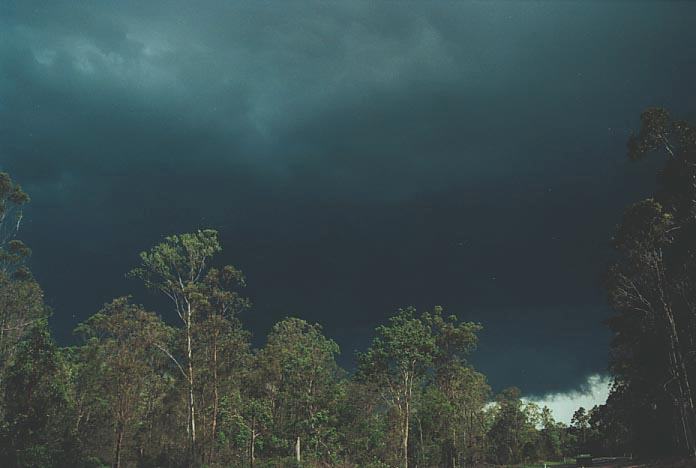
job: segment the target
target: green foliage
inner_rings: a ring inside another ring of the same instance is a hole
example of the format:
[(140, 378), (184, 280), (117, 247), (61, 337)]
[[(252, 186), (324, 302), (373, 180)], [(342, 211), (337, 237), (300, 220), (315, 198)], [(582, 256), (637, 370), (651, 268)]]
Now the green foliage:
[(360, 373), (366, 378), (370, 378), (379, 384), (395, 379), (400, 379), (403, 372), (412, 372), (418, 376), (424, 374), (426, 369), (432, 364), (435, 352), (435, 339), (427, 325), (424, 321), (417, 317), (415, 308), (410, 307), (405, 309), (400, 309), (396, 315), (390, 318), (390, 324), (377, 327), (376, 332), (377, 336), (367, 352), (359, 356)]
[[(388, 460), (405, 466), (414, 453), (417, 460), (438, 460), (444, 466), (455, 465), (464, 460), (481, 460), (483, 431), (480, 427), (488, 388), (483, 377), (466, 364), (466, 356), (475, 348), (480, 325), (466, 322), (459, 322), (455, 315), (444, 317), (442, 307), (437, 307), (418, 316), (414, 307), (398, 310), (388, 324), (377, 328), (377, 334), (370, 348), (358, 357), (357, 380), (370, 387), (383, 405), (390, 422), (389, 434), (395, 441), (385, 443), (394, 450)], [(414, 432), (420, 444), (412, 444)], [(416, 427), (412, 428), (414, 415)]]
[[(142, 280), (147, 288), (160, 292), (170, 299), (183, 326), (180, 332), (178, 346), (158, 346), (169, 358), (183, 378), (179, 385), (186, 390), (187, 414), (188, 462), (192, 464), (213, 459), (215, 452), (219, 412), (220, 392), (223, 382), (218, 373), (226, 347), (237, 339), (227, 340), (227, 329), (234, 328), (231, 320), (239, 312), (249, 306), (249, 302), (232, 289), (244, 287), (244, 277), (235, 267), (227, 266), (220, 270), (211, 268), (209, 264), (215, 254), (221, 251), (217, 232), (213, 230), (200, 230), (194, 233), (170, 236), (149, 250), (140, 254), (141, 265), (130, 272), (131, 276)], [(211, 379), (211, 388), (206, 388), (205, 381), (200, 378), (201, 373)]]
[(10, 363), (16, 351), (17, 346), (26, 329), (41, 319), (47, 318), (49, 314), (43, 300), (43, 291), (35, 280), (31, 277), (10, 277), (0, 272), (0, 328), (2, 332), (0, 336), (0, 372)]
[(242, 328), (239, 320), (212, 313), (195, 325), (193, 331), (193, 366), (197, 381), (195, 393), (201, 419), (201, 438), (199, 445), (208, 458), (212, 460), (219, 451), (226, 452), (230, 441), (228, 438), (229, 428), (225, 429), (225, 418), (230, 416), (226, 411), (235, 417), (243, 403), (240, 392), (242, 381), (251, 359), (251, 352), (249, 348), (249, 333)]
[(132, 271), (131, 275), (142, 279), (146, 286), (167, 293), (178, 292), (185, 292), (186, 288), (197, 282), (202, 278), (209, 260), (217, 253), (221, 251), (217, 232), (213, 230), (200, 230), (194, 233), (170, 236), (150, 250), (140, 254), (141, 266)]
[(534, 419), (530, 418), (531, 414), (520, 399), (520, 390), (514, 387), (503, 390), (497, 397), (494, 420), (488, 435), (488, 439), (491, 457), (493, 461), (499, 464), (516, 464), (536, 457), (537, 433)]
[(381, 411), (383, 403), (379, 397), (376, 387), (352, 379), (344, 384), (344, 397), (339, 401), (338, 410), (339, 415), (338, 432), (341, 438), (341, 444), (344, 448), (345, 457), (360, 466), (378, 465), (390, 457), (389, 448), (390, 425), (391, 421)]
[[(567, 454), (578, 453), (572, 444), (566, 425), (555, 421), (553, 415), (548, 407), (544, 407), (539, 414), (539, 421), (537, 427), (540, 427), (537, 451), (537, 458), (544, 460), (558, 460)], [(590, 452), (597, 454), (594, 450)]]
[(266, 389), (264, 396), (273, 407), (273, 431), (277, 438), (275, 443), (280, 450), (287, 450), (295, 444), (298, 438), (304, 446), (304, 452), (309, 459), (331, 461), (340, 452), (335, 431), (336, 417), (336, 404), (341, 395), (340, 379), (342, 375), (334, 359), (339, 352), (338, 344), (323, 335), (321, 327), (317, 324), (312, 325), (301, 319), (287, 318), (274, 326), (266, 345), (258, 354), (257, 365)]
[(65, 362), (50, 336), (46, 320), (40, 320), (33, 325), (19, 344), (13, 361), (6, 370), (3, 400), (4, 422), (0, 436), (0, 457), (3, 466), (14, 467), (26, 466), (39, 467), (77, 466), (78, 462), (77, 442), (73, 432), (75, 419), (72, 406), (69, 398), (68, 375)]
[[(76, 331), (87, 341), (80, 351), (82, 365), (77, 369), (76, 376), (85, 393), (80, 395), (80, 402), (85, 404), (80, 408), (85, 415), (99, 416), (98, 425), (79, 424), (78, 429), (91, 436), (83, 438), (88, 441), (101, 441), (92, 445), (94, 454), (111, 461), (112, 466), (120, 466), (137, 445), (136, 435), (146, 422), (147, 406), (142, 404), (142, 397), (152, 391), (160, 378), (159, 372), (164, 356), (158, 350), (171, 334), (171, 330), (156, 315), (130, 303), (128, 298), (119, 298), (105, 305), (103, 309), (78, 327)], [(106, 430), (111, 434), (100, 438), (95, 435)], [(106, 445), (102, 440), (109, 441)]]

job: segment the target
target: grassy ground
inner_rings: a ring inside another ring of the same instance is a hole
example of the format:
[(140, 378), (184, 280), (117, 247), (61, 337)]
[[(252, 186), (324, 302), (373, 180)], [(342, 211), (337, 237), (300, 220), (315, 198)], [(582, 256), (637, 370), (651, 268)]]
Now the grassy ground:
[(539, 462), (537, 463), (520, 465), (519, 468), (541, 468), (557, 466), (561, 465), (565, 465), (565, 463), (561, 462)]
[(545, 461), (547, 462), (541, 461), (536, 463), (520, 465), (519, 468), (540, 468), (558, 466), (570, 464), (574, 464), (574, 460), (570, 459), (565, 460), (567, 461)]
[[(696, 467), (696, 462), (692, 459), (669, 459), (665, 460), (627, 461), (598, 466), (595, 468), (692, 468)], [(542, 462), (519, 465), (513, 468), (528, 468), (561, 467), (575, 467), (575, 459), (568, 459), (564, 462)]]
[(696, 465), (696, 461), (692, 459), (672, 459), (668, 460), (647, 461), (642, 463), (637, 463), (628, 467), (629, 468), (692, 468)]

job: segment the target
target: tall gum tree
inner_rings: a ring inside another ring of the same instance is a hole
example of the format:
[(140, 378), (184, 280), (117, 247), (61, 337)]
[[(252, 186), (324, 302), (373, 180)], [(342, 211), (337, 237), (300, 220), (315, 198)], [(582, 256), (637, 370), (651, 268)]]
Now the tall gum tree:
[[(169, 298), (182, 325), (185, 344), (183, 364), (172, 351), (163, 346), (159, 347), (175, 364), (186, 381), (188, 400), (188, 414), (187, 431), (189, 442), (190, 463), (197, 463), (197, 407), (195, 399), (197, 380), (194, 370), (194, 329), (196, 324), (211, 314), (211, 309), (215, 309), (219, 314), (226, 314), (236, 303), (236, 298), (226, 294), (218, 271), (210, 269), (210, 261), (221, 249), (217, 231), (208, 229), (196, 232), (166, 237), (163, 242), (140, 254), (141, 265), (129, 274), (142, 280), (147, 288), (158, 292)], [(226, 267), (222, 271), (229, 273), (234, 279), (237, 270), (232, 267)]]
[(210, 419), (204, 427), (205, 443), (209, 446), (205, 454), (208, 463), (212, 463), (215, 456), (216, 445), (215, 441), (220, 413), (221, 392), (224, 386), (228, 391), (233, 384), (232, 380), (239, 380), (239, 373), (243, 358), (249, 351), (249, 334), (243, 330), (237, 318), (238, 314), (250, 307), (250, 301), (239, 293), (239, 289), (245, 287), (245, 279), (243, 273), (234, 267), (229, 265), (220, 269), (211, 268), (203, 278), (196, 307), (200, 312), (200, 319), (196, 324), (193, 337), (197, 342), (195, 348), (198, 352), (197, 367), (203, 378), (199, 390), (204, 412), (203, 416)]
[(16, 238), (23, 222), (23, 208), (31, 200), (26, 192), (5, 172), (0, 172), (0, 371), (4, 369), (11, 360), (20, 339), (29, 327), (48, 315), (43, 299), (43, 291), (23, 264), (32, 252), (21, 240)]
[[(628, 208), (613, 240), (618, 258), (609, 271), (608, 289), (610, 304), (617, 313), (608, 323), (615, 333), (612, 345), (612, 369), (617, 379), (616, 394), (634, 398), (636, 405), (644, 407), (646, 415), (662, 404), (660, 395), (667, 394), (672, 401), (679, 430), (675, 432), (676, 445), (691, 456), (696, 456), (696, 419), (693, 390), (693, 358), (696, 351), (696, 173), (696, 128), (685, 122), (674, 120), (664, 109), (652, 108), (642, 113), (639, 132), (631, 137), (628, 143), (628, 158), (639, 161), (650, 154), (662, 154), (665, 162), (658, 175), (658, 188), (652, 197), (634, 204)], [(646, 434), (654, 429), (646, 423)], [(636, 448), (642, 449), (645, 444), (637, 443)]]
[(411, 419), (414, 391), (433, 362), (435, 347), (435, 340), (428, 327), (416, 314), (415, 308), (400, 309), (387, 325), (376, 328), (377, 335), (368, 351), (359, 356), (359, 377), (374, 384), (385, 404), (396, 412), (400, 442), (400, 457), (403, 468), (408, 468), (409, 459), (408, 453)]
[(397, 431), (400, 440), (399, 447), (401, 464), (404, 468), (408, 468), (409, 460), (409, 441), (412, 415), (414, 408), (414, 400), (422, 387), (427, 376), (440, 374), (444, 388), (444, 375), (450, 367), (464, 365), (466, 354), (472, 350), (476, 343), (476, 334), (481, 326), (467, 322), (459, 322), (456, 316), (444, 317), (442, 308), (438, 307), (419, 316), (414, 307), (400, 309), (387, 325), (379, 326), (376, 330), (377, 335), (368, 350), (358, 356), (358, 365), (357, 380), (369, 384), (379, 395), (386, 407), (394, 411), (397, 419)]

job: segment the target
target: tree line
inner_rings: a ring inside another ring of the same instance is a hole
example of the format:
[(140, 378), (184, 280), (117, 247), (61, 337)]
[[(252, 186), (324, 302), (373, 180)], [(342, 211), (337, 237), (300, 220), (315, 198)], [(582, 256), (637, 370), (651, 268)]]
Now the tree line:
[(655, 196), (629, 207), (613, 239), (616, 254), (605, 283), (615, 316), (607, 322), (614, 333), (609, 362), (614, 381), (608, 402), (588, 410), (578, 408), (569, 427), (555, 420), (550, 410), (523, 399), (515, 387), (493, 395), (484, 375), (468, 361), (477, 344), (481, 324), (463, 321), (438, 307), (423, 311), (407, 306), (376, 328), (371, 346), (358, 355), (355, 371), (348, 373), (337, 364), (338, 344), (323, 334), (322, 326), (289, 316), (274, 325), (263, 346), (255, 350), (239, 318), (253, 306), (244, 293), (245, 277), (237, 267), (215, 263), (221, 249), (217, 231), (203, 230), (169, 237), (141, 254), (139, 263), (128, 275), (170, 303), (160, 316), (128, 297), (115, 298), (75, 328), (78, 344), (60, 348), (51, 337), (42, 290), (25, 264), (31, 250), (17, 237), (29, 197), (6, 173), (0, 173), (0, 466), (148, 467), (213, 466), (266, 467), (276, 466), (449, 467), (508, 465), (537, 460), (558, 460), (579, 454), (659, 456), (694, 455), (696, 430), (692, 389), (696, 343), (694, 269), (696, 233), (696, 131), (685, 122), (672, 120), (665, 110), (651, 108), (642, 115), (640, 132), (628, 142), (632, 160), (660, 150), (666, 157)]

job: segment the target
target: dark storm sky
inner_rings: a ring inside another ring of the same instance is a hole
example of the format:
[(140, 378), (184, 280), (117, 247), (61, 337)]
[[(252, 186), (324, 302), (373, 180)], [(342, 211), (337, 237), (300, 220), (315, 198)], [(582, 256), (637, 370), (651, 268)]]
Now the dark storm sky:
[(379, 2), (65, 1), (0, 1), (0, 166), (23, 184), (33, 199), (23, 237), (34, 248), (33, 268), (56, 312), (51, 322), (60, 341), (69, 343), (73, 327), (112, 297), (133, 292), (139, 302), (155, 305), (153, 297), (123, 276), (137, 261), (137, 253), (169, 234), (205, 227), (219, 228), (225, 248), (224, 259), (245, 270), (255, 307), (243, 319), (260, 340), (273, 322), (288, 314), (319, 322), (342, 347), (344, 365), (369, 342), (374, 327), (401, 305), (442, 306), (465, 319), (483, 322), (485, 331), (474, 361), (497, 389), (514, 384), (531, 394), (566, 390), (605, 370), (608, 335), (601, 322), (608, 315), (599, 281), (610, 256), (608, 240), (625, 204), (650, 194), (655, 164), (629, 165), (625, 160), (625, 142), (643, 107), (662, 104), (681, 117), (696, 118), (696, 2), (587, 1), (413, 2)]

